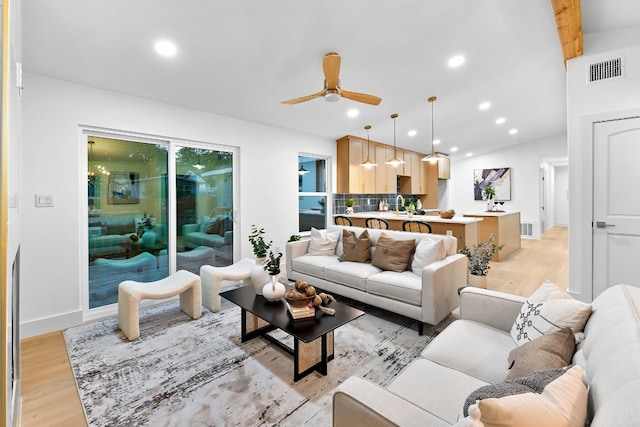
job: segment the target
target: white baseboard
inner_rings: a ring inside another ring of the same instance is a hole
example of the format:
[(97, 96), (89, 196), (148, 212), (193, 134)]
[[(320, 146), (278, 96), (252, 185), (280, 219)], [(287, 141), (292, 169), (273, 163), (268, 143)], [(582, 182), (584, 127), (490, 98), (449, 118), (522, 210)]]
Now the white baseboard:
[(71, 312), (65, 313), (50, 317), (42, 318), (20, 323), (20, 338), (23, 339), (67, 328), (82, 323), (83, 319), (81, 310), (76, 310)]

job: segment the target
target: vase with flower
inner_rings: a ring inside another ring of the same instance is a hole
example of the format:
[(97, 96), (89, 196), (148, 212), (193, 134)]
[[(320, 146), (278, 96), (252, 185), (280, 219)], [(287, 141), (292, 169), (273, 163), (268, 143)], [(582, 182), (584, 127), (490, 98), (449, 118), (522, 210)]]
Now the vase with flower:
[(152, 248), (156, 245), (157, 235), (155, 231), (155, 220), (152, 214), (147, 215), (145, 211), (142, 218), (139, 222), (136, 231), (138, 236), (145, 248)]
[(264, 270), (268, 272), (271, 282), (264, 285), (262, 291), (263, 296), (269, 301), (278, 301), (283, 297), (286, 290), (284, 285), (277, 280), (281, 271), (280, 268), (280, 261), (283, 254), (282, 254), (276, 246), (275, 251), (270, 251), (267, 259), (264, 265)]
[(249, 240), (252, 245), (253, 253), (256, 257), (256, 264), (251, 271), (251, 278), (256, 294), (261, 295), (263, 287), (269, 280), (268, 274), (264, 268), (265, 258), (269, 249), (271, 246), (272, 242), (267, 242), (263, 236), (265, 232), (264, 228), (259, 228), (252, 224), (251, 233), (249, 236)]
[(498, 245), (494, 242), (495, 236), (492, 232), (487, 242), (481, 242), (473, 246), (473, 249), (469, 249), (461, 236), (462, 243), (463, 247), (458, 252), (467, 256), (469, 261), (469, 285), (487, 289), (487, 277), (490, 267), (489, 263), (493, 256), (504, 247), (504, 244)]

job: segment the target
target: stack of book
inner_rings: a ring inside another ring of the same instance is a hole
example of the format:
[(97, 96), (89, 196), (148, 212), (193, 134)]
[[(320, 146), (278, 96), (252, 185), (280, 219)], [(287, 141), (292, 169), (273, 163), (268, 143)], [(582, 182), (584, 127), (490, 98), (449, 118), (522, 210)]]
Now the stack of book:
[(311, 318), (315, 316), (315, 307), (307, 305), (299, 307), (293, 307), (285, 300), (286, 305), (289, 313), (294, 320)]

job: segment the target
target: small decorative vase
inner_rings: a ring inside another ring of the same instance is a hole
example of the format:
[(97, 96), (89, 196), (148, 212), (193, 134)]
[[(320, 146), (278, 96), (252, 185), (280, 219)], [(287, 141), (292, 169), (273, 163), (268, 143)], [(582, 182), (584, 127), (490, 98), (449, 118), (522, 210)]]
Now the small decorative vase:
[(407, 214), (408, 218), (412, 218), (414, 214), (413, 212), (408, 212)]
[(262, 292), (263, 295), (267, 300), (272, 302), (280, 300), (284, 295), (286, 290), (285, 286), (281, 283), (278, 280), (279, 275), (270, 275), (271, 282), (264, 285)]
[(256, 265), (252, 268), (251, 273), (251, 278), (254, 289), (257, 295), (262, 295), (262, 291), (264, 286), (269, 280), (269, 274), (265, 271), (263, 266), (264, 262), (264, 258), (256, 258)]
[(472, 286), (487, 289), (488, 281), (488, 279), (486, 275), (484, 276), (480, 276), (472, 274), (469, 274), (469, 285)]
[(156, 232), (150, 230), (146, 230), (143, 234), (141, 238), (143, 244), (145, 248), (152, 248), (155, 246), (156, 242), (157, 236)]
[(354, 212), (354, 211), (353, 207), (346, 207), (345, 209), (345, 213), (348, 214), (353, 214)]

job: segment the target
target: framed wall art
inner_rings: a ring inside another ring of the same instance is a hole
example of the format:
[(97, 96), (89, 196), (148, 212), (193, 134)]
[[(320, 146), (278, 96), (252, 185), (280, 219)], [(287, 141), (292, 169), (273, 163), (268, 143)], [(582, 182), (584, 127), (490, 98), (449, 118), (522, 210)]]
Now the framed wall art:
[(495, 201), (511, 201), (511, 168), (496, 168), (492, 169), (474, 169), (474, 200), (478, 201), (483, 200), (483, 189), (487, 184), (491, 184), (496, 189)]
[(135, 204), (139, 203), (139, 172), (112, 172), (109, 177), (107, 204)]

